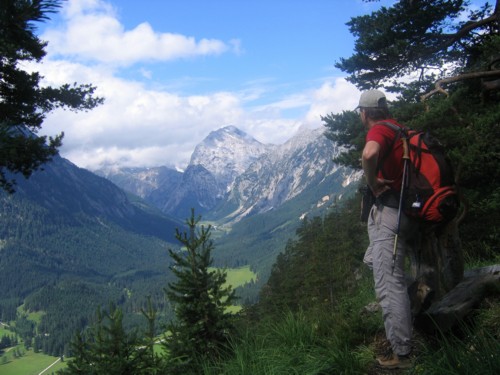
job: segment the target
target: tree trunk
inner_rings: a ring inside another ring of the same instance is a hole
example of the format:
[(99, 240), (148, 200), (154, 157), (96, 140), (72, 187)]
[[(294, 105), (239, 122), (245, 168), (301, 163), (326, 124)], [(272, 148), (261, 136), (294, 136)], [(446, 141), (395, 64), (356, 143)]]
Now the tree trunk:
[(500, 265), (485, 267), (480, 269), (467, 271), (464, 276), (464, 261), (459, 233), (457, 219), (441, 227), (427, 227), (421, 228), (418, 238), (410, 252), (410, 282), (409, 292), (412, 305), (412, 311), (415, 318), (414, 323), (416, 327), (424, 331), (433, 332), (437, 329), (445, 331), (456, 325), (480, 303), (491, 290), (500, 290)]
[(427, 332), (433, 332), (439, 329), (442, 332), (448, 330), (457, 325), (472, 311), (477, 307), (486, 296), (492, 293), (498, 293), (500, 290), (500, 265), (494, 265), (473, 270), (467, 272), (463, 280), (440, 300), (436, 302), (427, 310), (423, 313), (417, 316), (415, 323), (416, 327)]
[(439, 299), (451, 290), (462, 280), (464, 271), (464, 262), (461, 244), (458, 231), (458, 225), (456, 219), (442, 226), (425, 226), (420, 229), (419, 235), (410, 251), (410, 276), (414, 286), (422, 294), (424, 285), (428, 288), (423, 300), (420, 295), (420, 302), (427, 305)]
[(439, 300), (450, 291), (463, 279), (464, 269), (464, 262), (460, 238), (459, 237), (457, 219), (441, 226), (433, 226), (425, 225), (420, 228), (418, 235), (409, 251), (410, 265), (410, 284), (409, 291), (413, 314), (417, 316), (425, 311), (434, 303)]

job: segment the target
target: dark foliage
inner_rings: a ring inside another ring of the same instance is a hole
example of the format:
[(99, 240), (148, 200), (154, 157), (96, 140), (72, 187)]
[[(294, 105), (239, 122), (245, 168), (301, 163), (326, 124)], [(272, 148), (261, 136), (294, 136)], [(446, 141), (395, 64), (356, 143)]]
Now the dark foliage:
[(0, 187), (10, 192), (14, 191), (15, 180), (8, 178), (5, 171), (18, 172), (27, 178), (31, 173), (53, 157), (62, 143), (63, 133), (53, 137), (37, 137), (36, 133), (40, 128), (47, 113), (57, 108), (63, 108), (75, 111), (91, 109), (103, 103), (103, 99), (94, 96), (95, 87), (89, 84), (65, 84), (58, 88), (48, 87), (40, 87), (41, 75), (36, 72), (30, 73), (19, 67), (23, 62), (40, 61), (45, 55), (46, 44), (35, 35), (35, 23), (44, 21), (59, 8), (62, 0), (35, 0), (31, 1), (3, 0), (0, 11)]
[(161, 311), (160, 317), (164, 319), (169, 310), (165, 302), (163, 287), (169, 280), (167, 244), (159, 239), (126, 231), (112, 222), (103, 219), (97, 220), (83, 214), (68, 215), (52, 212), (24, 198), (20, 191), (12, 196), (5, 196), (0, 207), (1, 220), (2, 256), (0, 260), (0, 319), (7, 322), (16, 320), (18, 307), (24, 303), (23, 310), (31, 312), (43, 312), (36, 334), (26, 335), (36, 339), (36, 349), (52, 355), (67, 354), (70, 340), (76, 330), (82, 330), (91, 320), (97, 306), (106, 306), (110, 300), (120, 306), (124, 314), (124, 323), (127, 328), (144, 325), (140, 312), (147, 304), (146, 296), (150, 295), (154, 303)]
[(147, 334), (134, 332), (128, 333), (123, 326), (123, 314), (121, 310), (111, 305), (108, 311), (103, 312), (99, 309), (96, 314), (96, 320), (90, 328), (76, 335), (72, 343), (70, 353), (73, 358), (68, 363), (67, 369), (63, 370), (62, 374), (83, 374), (90, 375), (111, 374), (122, 375), (126, 374), (149, 375), (159, 373), (160, 363), (160, 358), (153, 353), (153, 340), (146, 340)]
[[(342, 59), (335, 65), (350, 75), (349, 79), (361, 89), (376, 87), (385, 82), (402, 77), (408, 73), (421, 72), (420, 79), (425, 78), (429, 84), (449, 72), (459, 72), (465, 67), (478, 67), (475, 60), (482, 46), (489, 41), (492, 34), (498, 33), (498, 8), (494, 14), (490, 3), (478, 11), (467, 10), (468, 1), (460, 0), (430, 0), (408, 1), (403, 0), (388, 8), (384, 7), (371, 14), (353, 18), (347, 23), (352, 34), (356, 37), (355, 52), (351, 57)], [(465, 21), (460, 19), (465, 13), (470, 17)]]
[(259, 308), (264, 314), (279, 315), (284, 311), (310, 311), (314, 310), (331, 311), (338, 307), (340, 300), (346, 297), (355, 288), (356, 284), (354, 275), (360, 270), (362, 257), (367, 245), (366, 228), (359, 221), (359, 197), (355, 197), (347, 202), (341, 211), (328, 214), (324, 219), (317, 217), (305, 221), (297, 231), (298, 240), (289, 242), (284, 252), (278, 255), (267, 284), (263, 287), (260, 297)]

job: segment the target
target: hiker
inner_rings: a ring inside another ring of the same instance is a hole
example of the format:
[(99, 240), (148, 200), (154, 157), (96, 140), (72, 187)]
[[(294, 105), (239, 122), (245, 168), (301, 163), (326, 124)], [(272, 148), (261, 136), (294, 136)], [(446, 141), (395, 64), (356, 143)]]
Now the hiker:
[(391, 345), (392, 350), (385, 355), (377, 357), (378, 364), (385, 368), (406, 368), (411, 366), (409, 355), (411, 351), (412, 321), (410, 302), (404, 275), (404, 257), (408, 239), (416, 226), (408, 216), (398, 210), (403, 174), (403, 148), (401, 142), (395, 142), (396, 132), (389, 127), (376, 123), (381, 122), (389, 122), (401, 127), (390, 115), (385, 94), (378, 90), (370, 90), (362, 93), (357, 110), (364, 126), (367, 130), (366, 141), (362, 155), (362, 166), (367, 184), (375, 198), (375, 204), (371, 207), (367, 221), (369, 239), (370, 243), (363, 260), (373, 271), (376, 295), (382, 310), (386, 336)]

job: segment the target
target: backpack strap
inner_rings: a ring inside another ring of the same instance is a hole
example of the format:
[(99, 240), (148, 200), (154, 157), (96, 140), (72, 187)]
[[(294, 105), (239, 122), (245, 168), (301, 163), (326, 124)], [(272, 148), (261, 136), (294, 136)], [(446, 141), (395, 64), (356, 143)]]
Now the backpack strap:
[(390, 122), (386, 121), (380, 121), (374, 125), (382, 125), (390, 128), (395, 132), (395, 136), (390, 146), (379, 160), (377, 167), (377, 172), (380, 171), (382, 172), (382, 175), (384, 175), (383, 171), (382, 166), (385, 161), (394, 147), (395, 144), (398, 139), (404, 138), (408, 139), (408, 132), (406, 128), (402, 126), (398, 126)]
[(383, 121), (375, 123), (375, 125), (383, 125), (390, 128), (394, 131), (396, 132), (396, 136), (393, 142), (393, 144), (395, 143), (396, 139), (402, 135), (407, 136), (408, 131), (406, 127), (402, 126), (399, 126), (387, 121)]

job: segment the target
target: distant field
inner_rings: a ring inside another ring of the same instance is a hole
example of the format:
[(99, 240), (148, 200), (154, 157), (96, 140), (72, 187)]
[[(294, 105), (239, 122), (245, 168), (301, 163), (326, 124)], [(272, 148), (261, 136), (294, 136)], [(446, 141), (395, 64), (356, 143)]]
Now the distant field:
[(226, 285), (231, 285), (233, 289), (255, 280), (257, 276), (255, 273), (250, 270), (250, 266), (246, 266), (238, 268), (226, 269), (227, 278), (226, 279)]
[(45, 312), (41, 311), (37, 311), (39, 312), (30, 312), (28, 315), (28, 319), (35, 322), (35, 323), (39, 324), (44, 314), (45, 316)]
[(0, 325), (0, 338), (5, 335), (6, 335), (10, 336), (14, 334), (13, 332), (7, 329), (5, 329), (3, 325)]
[[(245, 266), (243, 267), (230, 269), (226, 269), (226, 275), (227, 273), (226, 281), (226, 285), (231, 285), (233, 289), (238, 288), (236, 287), (242, 286), (250, 282), (255, 280), (257, 276), (254, 272), (250, 270), (250, 266)], [(228, 311), (232, 313), (236, 313), (242, 309), (242, 307), (238, 305), (228, 307)]]
[[(9, 350), (9, 351), (0, 356), (0, 374), (5, 375), (37, 375), (57, 360), (58, 360), (58, 357), (49, 356), (41, 353), (35, 353), (31, 350), (29, 351), (25, 351), (23, 356), (19, 358), (13, 358), (13, 350)], [(46, 371), (45, 374), (50, 374), (66, 367), (66, 362), (59, 362)], [(7, 364), (3, 362), (7, 360)]]

